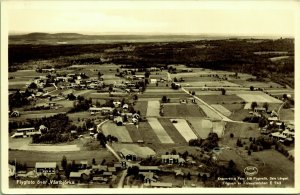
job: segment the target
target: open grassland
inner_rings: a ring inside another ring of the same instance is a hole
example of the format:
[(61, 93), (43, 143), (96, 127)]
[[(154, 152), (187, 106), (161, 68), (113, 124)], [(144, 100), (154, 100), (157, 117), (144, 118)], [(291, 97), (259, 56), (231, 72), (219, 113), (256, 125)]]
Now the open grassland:
[(168, 134), (160, 123), (157, 118), (148, 118), (148, 121), (151, 127), (159, 139), (161, 143), (174, 143), (174, 142)]
[(195, 104), (164, 104), (164, 116), (169, 117), (202, 117), (206, 116), (202, 109), (200, 108)]
[(124, 126), (118, 126), (114, 123), (110, 121), (102, 125), (102, 131), (106, 136), (110, 135), (114, 136), (118, 138), (119, 142), (132, 142), (132, 140), (129, 133), (128, 132), (126, 127)]
[(155, 117), (160, 116), (159, 112), (160, 106), (160, 102), (158, 101), (148, 101), (147, 112), (147, 117), (150, 116)]
[(294, 183), (295, 164), (291, 161), (289, 160), (283, 155), (277, 151), (272, 149), (268, 150), (266, 150), (258, 152), (254, 152), (252, 153), (253, 157), (258, 159), (264, 162), (263, 166), (262, 167), (258, 167), (259, 171), (257, 177), (288, 177), (288, 181), (282, 181), (282, 185), (277, 186), (280, 187), (285, 186), (293, 187)]
[(195, 132), (199, 137), (204, 139), (207, 138), (208, 135), (211, 131), (212, 133), (212, 128), (213, 126), (211, 121), (207, 119), (200, 119), (195, 117), (191, 117), (187, 119), (189, 120), (188, 121), (191, 125)]
[(217, 133), (218, 137), (220, 138), (224, 136), (226, 122), (222, 121), (213, 121), (212, 123), (213, 127), (211, 128), (213, 128), (213, 132), (216, 133)]
[(281, 120), (289, 120), (293, 121), (295, 118), (295, 114), (293, 110), (291, 109), (281, 109), (279, 115)]
[(94, 157), (97, 163), (101, 163), (104, 158), (107, 162), (113, 161), (111, 160), (116, 160), (114, 156), (107, 150), (105, 149), (100, 149), (102, 150), (84, 151), (63, 152), (59, 151), (54, 152), (36, 151), (25, 151), (11, 150), (9, 153), (9, 160), (14, 161), (16, 158), (17, 162), (26, 163), (28, 167), (35, 167), (35, 163), (38, 161), (39, 162), (56, 162), (60, 167), (61, 161), (63, 156), (66, 156), (67, 160), (70, 161), (74, 160), (77, 161), (85, 159), (88, 160), (89, 164), (92, 164), (92, 160)]
[(182, 119), (171, 119), (171, 121), (176, 120), (177, 122), (178, 123), (173, 123), (173, 124), (178, 131), (187, 142), (188, 142), (192, 139), (196, 139), (198, 138), (196, 134), (194, 132), (189, 125), (186, 120)]
[(260, 136), (260, 133), (258, 129), (258, 124), (254, 123), (240, 123), (228, 122), (225, 127), (225, 131), (224, 138), (229, 138), (230, 134), (233, 133), (234, 135), (234, 137), (245, 138), (256, 137)]
[(184, 138), (175, 127), (174, 124), (175, 123), (172, 123), (169, 119), (165, 118), (159, 118), (159, 121), (168, 134), (169, 136), (170, 134), (171, 139), (177, 144), (185, 144), (186, 142), (186, 140)]

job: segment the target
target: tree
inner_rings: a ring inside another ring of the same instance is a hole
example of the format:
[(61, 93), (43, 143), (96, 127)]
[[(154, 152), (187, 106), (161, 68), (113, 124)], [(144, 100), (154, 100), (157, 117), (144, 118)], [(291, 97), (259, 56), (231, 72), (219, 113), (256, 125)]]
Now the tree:
[(257, 102), (252, 102), (251, 105), (251, 109), (253, 110), (258, 106)]
[(76, 96), (72, 93), (67, 95), (67, 99), (72, 101), (75, 100), (76, 100)]
[(252, 86), (250, 86), (250, 90), (253, 91), (254, 89), (254, 87)]
[(161, 101), (163, 102), (161, 103), (166, 103), (167, 101), (167, 96), (163, 95), (165, 96), (163, 96)]
[(283, 94), (283, 99), (287, 99), (287, 94)]
[(221, 91), (222, 95), (225, 95), (226, 93), (226, 89), (222, 88)]
[(33, 82), (27, 87), (30, 89), (37, 89), (37, 84)]
[(233, 138), (234, 136), (234, 134), (232, 133), (230, 133), (230, 138)]
[(173, 80), (174, 82), (178, 82), (178, 80), (175, 76)]
[(266, 101), (263, 105), (263, 108), (267, 109), (265, 110), (268, 111), (269, 105)]
[(195, 95), (195, 91), (192, 91), (191, 94), (194, 95)]
[(65, 170), (66, 170), (67, 166), (67, 160), (65, 155), (63, 155), (61, 163), (62, 168)]
[(135, 93), (133, 96), (133, 100), (138, 100), (138, 97)]
[(191, 174), (192, 173), (188, 172), (187, 177), (188, 180), (191, 180)]
[(99, 101), (97, 100), (95, 105), (97, 106), (95, 107), (100, 107), (101, 106)]
[(146, 77), (144, 78), (149, 78), (150, 74), (150, 72), (148, 71), (146, 71), (144, 76)]
[(92, 164), (95, 165), (96, 165), (96, 161), (94, 157), (92, 160)]

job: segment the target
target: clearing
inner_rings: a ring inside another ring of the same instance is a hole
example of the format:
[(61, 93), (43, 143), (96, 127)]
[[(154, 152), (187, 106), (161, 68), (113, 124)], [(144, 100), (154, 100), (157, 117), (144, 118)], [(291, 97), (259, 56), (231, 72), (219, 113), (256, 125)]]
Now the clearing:
[(118, 126), (114, 123), (112, 121), (108, 121), (102, 125), (102, 132), (103, 132), (105, 136), (111, 135), (117, 137), (119, 142), (132, 142), (132, 140), (128, 131), (127, 130), (126, 126)]

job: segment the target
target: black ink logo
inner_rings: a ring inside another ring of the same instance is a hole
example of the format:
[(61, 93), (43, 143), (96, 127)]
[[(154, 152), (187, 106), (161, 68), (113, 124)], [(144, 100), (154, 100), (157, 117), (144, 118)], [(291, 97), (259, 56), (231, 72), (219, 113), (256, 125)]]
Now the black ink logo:
[(244, 173), (248, 176), (253, 176), (257, 174), (258, 173), (258, 169), (254, 166), (249, 166), (244, 169)]

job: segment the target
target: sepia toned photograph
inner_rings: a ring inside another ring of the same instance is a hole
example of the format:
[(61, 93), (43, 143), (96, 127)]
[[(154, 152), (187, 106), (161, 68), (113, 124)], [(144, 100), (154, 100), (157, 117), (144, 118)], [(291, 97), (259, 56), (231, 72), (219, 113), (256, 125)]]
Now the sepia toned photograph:
[(44, 193), (131, 193), (176, 193), (231, 192), (267, 192), (300, 193), (296, 171), (295, 108), (296, 86), (296, 40), (299, 5), (296, 1), (249, 1), (242, 2), (226, 1), (67, 1), (1, 1), (1, 184), (3, 194)]

